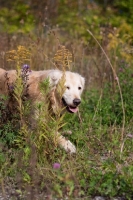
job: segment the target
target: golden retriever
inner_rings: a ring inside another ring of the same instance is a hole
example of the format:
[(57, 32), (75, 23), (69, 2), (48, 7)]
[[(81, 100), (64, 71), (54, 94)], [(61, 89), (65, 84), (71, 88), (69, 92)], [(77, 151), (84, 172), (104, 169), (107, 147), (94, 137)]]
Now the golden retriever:
[[(71, 113), (75, 113), (78, 111), (78, 107), (81, 102), (81, 95), (84, 88), (85, 79), (80, 75), (77, 73), (75, 73), (68, 71), (63, 72), (59, 70), (43, 70), (41, 71), (32, 71), (28, 74), (28, 78), (27, 82), (28, 86), (28, 98), (31, 99), (32, 103), (43, 101), (43, 96), (40, 90), (40, 83), (47, 78), (49, 79), (50, 85), (49, 83), (50, 91), (50, 95), (51, 107), (54, 113), (56, 113), (56, 109), (58, 109), (58, 107), (65, 107), (67, 111)], [(15, 83), (16, 77), (17, 75), (16, 70), (12, 70), (6, 71), (5, 70), (0, 68), (0, 96), (3, 95), (8, 95), (9, 93), (9, 86)], [(75, 147), (71, 142), (64, 137), (60, 135), (59, 134), (58, 140), (58, 144), (66, 150), (68, 152), (73, 153), (77, 152)], [(63, 75), (64, 75), (65, 79), (64, 86), (64, 91), (62, 97), (63, 98), (58, 99), (56, 94), (56, 88)], [(8, 80), (8, 85), (7, 82), (7, 78)]]

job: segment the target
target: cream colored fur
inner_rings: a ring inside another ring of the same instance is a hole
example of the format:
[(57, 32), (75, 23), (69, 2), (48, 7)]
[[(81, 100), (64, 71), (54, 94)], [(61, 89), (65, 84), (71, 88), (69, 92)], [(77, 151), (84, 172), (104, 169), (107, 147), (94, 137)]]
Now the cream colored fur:
[[(50, 98), (51, 104), (50, 104), (53, 110), (54, 113), (58, 107), (66, 107), (66, 110), (72, 113), (77, 112), (81, 99), (81, 95), (84, 88), (84, 85), (85, 81), (83, 77), (77, 73), (73, 73), (69, 71), (65, 71), (65, 82), (64, 86), (65, 86), (64, 92), (61, 100), (57, 98), (55, 93), (57, 85), (63, 74), (63, 72), (58, 70), (44, 70), (42, 71), (32, 71), (29, 75), (27, 83), (28, 85), (28, 95), (32, 102), (33, 103), (40, 101), (43, 101), (43, 96), (40, 90), (40, 84), (44, 79), (49, 78), (50, 84)], [(0, 68), (0, 96), (3, 95), (8, 95), (9, 91), (7, 85), (7, 81), (5, 77), (6, 72), (7, 73), (8, 81), (9, 85), (15, 82), (16, 78), (16, 70), (12, 70), (6, 71), (5, 70)], [(66, 138), (60, 135), (59, 134), (58, 140), (58, 144), (66, 150), (68, 152), (73, 153), (77, 152), (75, 147), (70, 141), (65, 139)]]

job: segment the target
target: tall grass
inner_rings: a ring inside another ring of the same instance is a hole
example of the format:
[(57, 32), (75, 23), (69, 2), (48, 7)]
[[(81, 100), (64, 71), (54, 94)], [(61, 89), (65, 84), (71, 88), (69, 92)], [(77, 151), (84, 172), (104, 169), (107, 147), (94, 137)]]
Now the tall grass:
[[(12, 49), (16, 50), (18, 45), (23, 45), (29, 51), (27, 64), (30, 64), (31, 70), (47, 69), (57, 67), (64, 70), (69, 69), (79, 72), (86, 77), (86, 87), (80, 109), (80, 115), (74, 115), (67, 113), (61, 117), (59, 111), (53, 117), (48, 109), (49, 99), (47, 98), (49, 90), (49, 84), (47, 79), (41, 84), (40, 89), (43, 87), (45, 103), (38, 102), (35, 108), (38, 115), (35, 128), (29, 129), (30, 102), (26, 99), (22, 99), (23, 91), (27, 86), (24, 82), (27, 72), (24, 76), (24, 79), (20, 78), (20, 72), (21, 66), (26, 62), (23, 58), (21, 63), (14, 60), (9, 64), (5, 58), (1, 57), (1, 61), (3, 68), (16, 68), (18, 73), (16, 84), (14, 86), (14, 96), (17, 106), (17, 113), (11, 118), (5, 113), (9, 112), (5, 106), (6, 97), (0, 99), (0, 133), (1, 137), (0, 142), (1, 147), (0, 152), (0, 180), (3, 195), (7, 196), (7, 191), (12, 198), (29, 199), (55, 199), (53, 198), (62, 199), (90, 199), (97, 195), (101, 195), (109, 199), (118, 196), (127, 199), (132, 199), (133, 195), (132, 181), (133, 173), (133, 169), (132, 165), (133, 159), (132, 153), (133, 149), (132, 118), (132, 70), (127, 62), (118, 56), (116, 72), (113, 67), (110, 61), (114, 61), (111, 53), (107, 54), (96, 39), (97, 46), (93, 47), (84, 45), (80, 42), (75, 40), (69, 41), (54, 31), (50, 31), (50, 34), (41, 34), (37, 37), (33, 35), (20, 41), (18, 35), (18, 43), (12, 43)], [(77, 152), (74, 156), (69, 154), (57, 146), (57, 137), (54, 133), (60, 130), (64, 136), (72, 141), (77, 146)], [(60, 48), (69, 49), (69, 60), (66, 55), (66, 50), (61, 60), (59, 58)], [(61, 95), (62, 93), (63, 80), (59, 88)], [(23, 53), (20, 52), (20, 60)], [(2, 120), (4, 115), (6, 120)]]

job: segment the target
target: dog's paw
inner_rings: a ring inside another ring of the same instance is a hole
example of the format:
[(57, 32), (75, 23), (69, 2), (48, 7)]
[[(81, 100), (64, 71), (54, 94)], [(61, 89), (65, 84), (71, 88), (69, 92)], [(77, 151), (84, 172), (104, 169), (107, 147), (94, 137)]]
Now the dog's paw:
[(59, 144), (61, 148), (65, 149), (65, 151), (71, 154), (72, 153), (76, 153), (76, 148), (71, 142), (61, 135), (58, 137), (58, 144)]
[(68, 140), (67, 140), (64, 145), (63, 147), (66, 151), (67, 152), (72, 153), (76, 153), (76, 147)]

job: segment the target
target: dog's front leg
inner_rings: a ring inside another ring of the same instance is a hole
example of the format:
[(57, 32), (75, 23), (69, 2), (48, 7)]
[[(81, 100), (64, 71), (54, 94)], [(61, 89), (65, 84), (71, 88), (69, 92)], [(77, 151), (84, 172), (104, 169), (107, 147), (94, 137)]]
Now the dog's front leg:
[(76, 153), (76, 148), (71, 142), (61, 135), (58, 135), (58, 142), (59, 146), (60, 146), (65, 149), (66, 152), (72, 153)]

